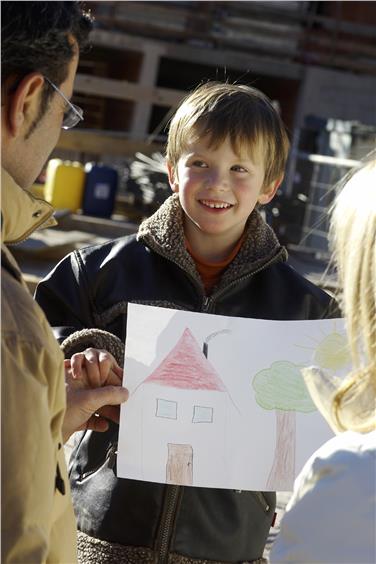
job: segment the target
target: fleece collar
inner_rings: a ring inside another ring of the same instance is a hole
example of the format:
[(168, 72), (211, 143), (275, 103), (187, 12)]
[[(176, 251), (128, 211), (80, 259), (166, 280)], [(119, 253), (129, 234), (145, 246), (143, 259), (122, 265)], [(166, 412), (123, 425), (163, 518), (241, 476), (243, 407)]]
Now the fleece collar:
[[(152, 216), (141, 223), (137, 235), (137, 239), (143, 242), (156, 252), (174, 262), (190, 274), (202, 286), (201, 280), (191, 256), (186, 249), (183, 226), (183, 214), (178, 195), (174, 194), (168, 198)], [(258, 211), (254, 210), (247, 221), (245, 239), (239, 252), (222, 276), (217, 290), (227, 285), (236, 279), (261, 269), (271, 262), (287, 260), (287, 252), (280, 244), (272, 229), (265, 223)]]
[(48, 227), (56, 225), (56, 221), (52, 216), (54, 211), (51, 205), (43, 200), (34, 197), (32, 194), (18, 186), (8, 172), (3, 169), (1, 171), (1, 228), (2, 242), (6, 244), (12, 244), (20, 242), (28, 238), (32, 232), (42, 227)]

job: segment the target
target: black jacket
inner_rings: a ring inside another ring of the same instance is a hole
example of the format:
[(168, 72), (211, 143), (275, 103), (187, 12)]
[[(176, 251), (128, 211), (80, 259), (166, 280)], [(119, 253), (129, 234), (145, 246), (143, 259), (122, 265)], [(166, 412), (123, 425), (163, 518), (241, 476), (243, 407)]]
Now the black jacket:
[[(247, 225), (247, 236), (238, 254), (222, 276), (221, 280), (209, 298), (205, 296), (203, 286), (192, 259), (185, 249), (181, 212), (177, 199), (174, 195), (150, 218), (141, 225), (137, 236), (130, 236), (101, 245), (76, 251), (64, 259), (38, 287), (36, 297), (61, 340), (71, 335), (64, 343), (70, 354), (88, 344), (103, 345), (100, 341), (95, 341), (95, 331), (72, 333), (89, 328), (101, 329), (113, 334), (124, 342), (126, 334), (127, 304), (131, 302), (232, 316), (282, 320), (315, 319), (329, 316), (330, 298), (286, 264), (286, 252), (279, 244), (273, 232), (263, 221), (257, 211), (252, 212)], [(117, 426), (112, 426), (106, 434), (85, 433), (74, 453), (71, 468), (71, 484), (79, 530), (95, 538), (132, 547), (145, 547), (157, 562), (165, 562), (168, 554), (225, 562), (243, 562), (261, 558), (275, 508), (275, 493), (254, 492), (185, 487), (117, 479), (113, 471), (117, 437)], [(111, 351), (121, 360), (121, 351), (116, 351), (116, 343)]]

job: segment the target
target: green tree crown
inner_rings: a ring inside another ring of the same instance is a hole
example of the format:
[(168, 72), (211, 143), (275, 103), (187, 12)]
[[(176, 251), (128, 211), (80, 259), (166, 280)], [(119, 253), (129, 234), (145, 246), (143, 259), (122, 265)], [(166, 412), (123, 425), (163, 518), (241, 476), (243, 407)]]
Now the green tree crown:
[(259, 371), (253, 378), (252, 385), (256, 393), (255, 395), (257, 403), (263, 408), (267, 410), (272, 410), (277, 409), (287, 411), (311, 412), (317, 410), (308, 392), (301, 373), (301, 367), (288, 361), (278, 361), (272, 364), (270, 368)]

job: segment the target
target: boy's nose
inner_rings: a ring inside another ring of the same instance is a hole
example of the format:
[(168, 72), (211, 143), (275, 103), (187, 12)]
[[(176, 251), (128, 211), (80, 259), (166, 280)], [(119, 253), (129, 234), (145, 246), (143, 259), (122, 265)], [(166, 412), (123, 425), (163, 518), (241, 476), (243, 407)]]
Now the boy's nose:
[(208, 188), (215, 190), (221, 191), (225, 191), (228, 189), (229, 185), (228, 180), (226, 175), (220, 171), (214, 171), (212, 170), (207, 181)]

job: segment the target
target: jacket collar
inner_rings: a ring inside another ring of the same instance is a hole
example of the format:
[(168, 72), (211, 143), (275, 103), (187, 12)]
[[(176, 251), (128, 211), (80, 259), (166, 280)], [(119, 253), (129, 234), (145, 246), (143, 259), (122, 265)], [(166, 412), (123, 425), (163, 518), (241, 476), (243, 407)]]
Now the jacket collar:
[[(178, 264), (192, 276), (202, 285), (193, 260), (185, 247), (183, 224), (183, 214), (178, 195), (174, 194), (168, 198), (152, 216), (141, 223), (136, 239), (141, 240), (156, 252)], [(272, 229), (265, 223), (258, 211), (254, 210), (251, 214), (246, 225), (246, 236), (243, 244), (238, 254), (222, 276), (218, 289), (229, 284), (232, 280), (259, 270), (274, 260), (286, 260), (287, 252), (280, 244)]]
[(21, 242), (30, 236), (32, 232), (42, 227), (48, 227), (56, 225), (56, 221), (52, 216), (54, 211), (51, 205), (43, 200), (34, 197), (32, 194), (18, 186), (8, 172), (2, 168), (1, 173), (1, 228), (2, 242), (9, 244)]

